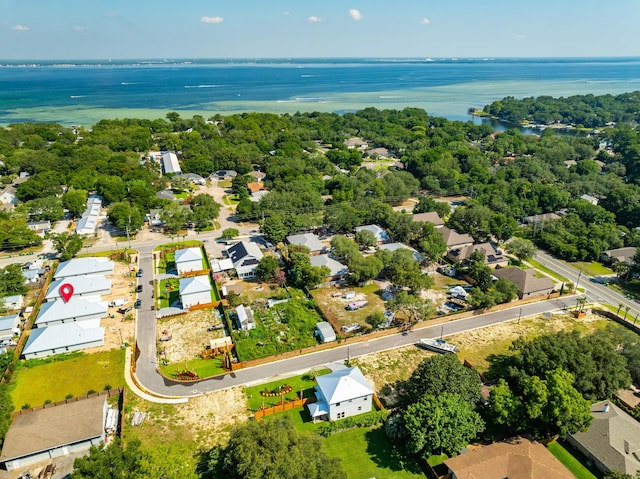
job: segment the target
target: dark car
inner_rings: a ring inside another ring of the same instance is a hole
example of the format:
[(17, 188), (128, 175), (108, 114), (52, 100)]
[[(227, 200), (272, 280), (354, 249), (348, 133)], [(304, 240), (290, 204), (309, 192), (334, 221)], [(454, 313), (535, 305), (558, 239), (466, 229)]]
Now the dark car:
[(127, 306), (129, 307), (123, 307), (118, 309), (118, 312), (122, 314), (126, 314), (132, 310), (133, 309), (132, 306)]
[(137, 294), (138, 293), (142, 292), (143, 288), (143, 285), (141, 284), (139, 284), (136, 289)]
[(136, 277), (142, 277), (143, 275), (143, 271), (142, 269), (138, 269), (138, 271), (136, 273)]
[(142, 304), (141, 300), (139, 299), (137, 299), (134, 304), (134, 306), (136, 309), (140, 309)]

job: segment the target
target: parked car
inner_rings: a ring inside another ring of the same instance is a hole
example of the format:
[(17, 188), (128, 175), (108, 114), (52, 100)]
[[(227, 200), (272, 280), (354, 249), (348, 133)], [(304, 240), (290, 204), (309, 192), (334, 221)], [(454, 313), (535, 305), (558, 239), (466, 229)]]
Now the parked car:
[(138, 269), (138, 271), (136, 273), (136, 277), (142, 277), (143, 275), (143, 271), (142, 269)]
[(137, 299), (134, 304), (134, 306), (136, 309), (140, 309), (142, 304), (141, 299)]
[(132, 306), (126, 306), (128, 307), (123, 307), (118, 309), (118, 312), (122, 314), (126, 314), (130, 312), (133, 308)]
[(140, 284), (136, 287), (136, 292), (139, 293), (143, 291), (143, 286), (144, 285)]

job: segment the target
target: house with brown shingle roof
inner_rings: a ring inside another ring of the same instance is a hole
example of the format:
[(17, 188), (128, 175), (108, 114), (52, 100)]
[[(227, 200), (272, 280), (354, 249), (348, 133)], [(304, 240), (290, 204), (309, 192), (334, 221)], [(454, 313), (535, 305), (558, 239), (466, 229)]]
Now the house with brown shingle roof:
[(507, 279), (516, 285), (518, 289), (518, 297), (522, 299), (549, 294), (553, 291), (554, 287), (553, 281), (547, 277), (536, 277), (533, 269), (524, 270), (517, 267), (510, 267), (508, 268), (496, 269), (493, 274), (497, 279)]
[(251, 171), (251, 172), (247, 174), (253, 178), (255, 182), (259, 182), (263, 181), (267, 174), (261, 171)]
[(451, 249), (447, 254), (447, 258), (454, 263), (466, 264), (473, 253), (479, 250), (484, 256), (484, 263), (491, 268), (502, 267), (506, 267), (509, 263), (509, 259), (503, 255), (502, 251), (498, 250), (489, 242), (484, 242), (486, 243), (475, 244), (459, 248)]
[(418, 222), (431, 223), (436, 227), (440, 227), (444, 226), (444, 220), (442, 220), (437, 212), (434, 211), (430, 212), (418, 213), (412, 215), (412, 222)]
[(474, 244), (474, 239), (468, 234), (461, 234), (456, 231), (444, 226), (436, 230), (443, 238), (447, 246), (447, 251), (456, 248), (460, 248)]
[(248, 190), (253, 194), (263, 190), (266, 190), (266, 188), (262, 182), (256, 182), (249, 182), (247, 185)]
[(448, 467), (452, 479), (574, 479), (573, 475), (541, 444), (524, 437), (517, 437), (478, 448), (447, 460), (443, 463)]

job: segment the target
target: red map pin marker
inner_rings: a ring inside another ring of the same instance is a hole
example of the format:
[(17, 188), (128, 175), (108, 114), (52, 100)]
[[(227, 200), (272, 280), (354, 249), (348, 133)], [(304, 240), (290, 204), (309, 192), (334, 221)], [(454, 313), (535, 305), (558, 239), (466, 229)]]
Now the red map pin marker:
[(65, 303), (68, 303), (74, 292), (74, 288), (73, 288), (72, 284), (67, 283), (60, 285), (59, 291), (60, 295), (63, 299)]

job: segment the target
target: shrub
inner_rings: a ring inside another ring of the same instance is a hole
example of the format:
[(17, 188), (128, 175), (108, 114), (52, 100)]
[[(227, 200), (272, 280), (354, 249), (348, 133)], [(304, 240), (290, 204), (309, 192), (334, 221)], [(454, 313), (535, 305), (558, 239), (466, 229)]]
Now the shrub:
[(327, 437), (337, 432), (358, 427), (370, 427), (375, 425), (384, 423), (389, 413), (386, 409), (381, 411), (375, 411), (350, 417), (337, 421), (332, 421), (319, 427), (317, 431), (320, 436)]

